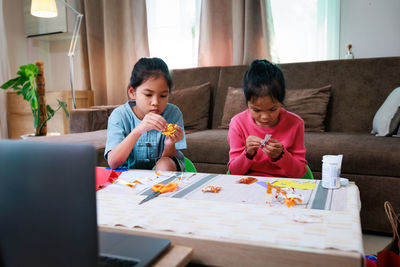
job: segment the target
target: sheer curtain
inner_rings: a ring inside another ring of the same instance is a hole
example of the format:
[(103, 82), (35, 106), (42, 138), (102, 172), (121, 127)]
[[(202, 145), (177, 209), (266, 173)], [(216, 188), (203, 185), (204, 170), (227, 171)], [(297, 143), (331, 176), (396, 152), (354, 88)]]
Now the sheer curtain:
[(253, 59), (260, 58), (265, 58), (271, 61), (271, 50), (274, 32), (269, 0), (221, 0), (217, 1), (209, 0), (203, 0), (201, 9), (198, 66), (229, 65), (249, 64)]
[(340, 0), (271, 0), (272, 12), (275, 30), (276, 52), (276, 57), (277, 62), (296, 62), (313, 61), (335, 59), (339, 59), (339, 45), (340, 15)]
[[(3, 10), (3, 0), (0, 0), (0, 85), (7, 81), (10, 77), (9, 64), (8, 58), (7, 45), (5, 33)], [(7, 118), (6, 95), (5, 91), (1, 89), (0, 92), (0, 138), (8, 138)]]
[(197, 63), (199, 19), (200, 15), (200, 6), (201, 0), (146, 0), (147, 12), (147, 21), (149, 40), (150, 56), (160, 57), (166, 62), (170, 69), (196, 67)]
[(94, 90), (94, 99), (95, 105), (122, 104), (127, 100), (126, 91), (131, 72), (133, 66), (139, 58), (149, 56), (146, 15), (146, 4), (145, 0), (138, 0), (134, 1), (126, 0), (113, 1), (101, 0), (94, 1), (86, 0), (82, 0), (85, 15), (82, 34), (82, 64), (85, 71), (84, 75), (88, 89)]
[(318, 0), (318, 18), (317, 25), (319, 25), (318, 30), (317, 38), (319, 46), (318, 49), (319, 54), (318, 57), (324, 60), (339, 59), (340, 18), (340, 0)]

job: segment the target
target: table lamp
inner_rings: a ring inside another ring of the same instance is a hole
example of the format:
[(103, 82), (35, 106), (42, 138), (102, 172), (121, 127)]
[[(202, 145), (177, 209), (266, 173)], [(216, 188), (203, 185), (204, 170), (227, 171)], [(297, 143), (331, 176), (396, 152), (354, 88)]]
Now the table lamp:
[[(71, 84), (72, 98), (72, 105), (74, 110), (76, 108), (75, 99), (74, 73), (73, 68), (73, 61), (74, 53), (81, 23), (83, 16), (84, 15), (80, 13), (69, 4), (62, 0), (58, 0), (73, 11), (77, 15), (74, 28), (69, 50), (68, 54), (69, 60), (70, 80)], [(57, 17), (57, 9), (56, 5), (55, 0), (31, 0), (31, 14), (37, 17), (48, 18)]]

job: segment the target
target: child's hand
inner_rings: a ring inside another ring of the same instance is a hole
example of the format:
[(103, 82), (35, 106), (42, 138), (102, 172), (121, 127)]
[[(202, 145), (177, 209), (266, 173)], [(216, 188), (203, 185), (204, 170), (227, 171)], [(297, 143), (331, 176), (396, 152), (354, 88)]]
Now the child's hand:
[(143, 119), (140, 123), (135, 129), (136, 129), (142, 134), (143, 134), (148, 131), (154, 129), (159, 131), (163, 131), (166, 128), (167, 124), (166, 120), (160, 115), (155, 113), (150, 112), (145, 115)]
[(262, 151), (269, 156), (274, 159), (279, 158), (283, 151), (283, 145), (277, 140), (272, 138), (262, 147)]
[(166, 137), (164, 143), (166, 146), (169, 145), (173, 145), (179, 141), (183, 138), (183, 133), (182, 129), (178, 124), (175, 130), (174, 135), (175, 136), (166, 135)]
[(251, 136), (251, 135), (247, 137), (246, 142), (246, 149), (247, 157), (251, 158), (254, 157), (257, 151), (260, 146), (263, 139), (260, 139), (262, 138), (255, 136)]

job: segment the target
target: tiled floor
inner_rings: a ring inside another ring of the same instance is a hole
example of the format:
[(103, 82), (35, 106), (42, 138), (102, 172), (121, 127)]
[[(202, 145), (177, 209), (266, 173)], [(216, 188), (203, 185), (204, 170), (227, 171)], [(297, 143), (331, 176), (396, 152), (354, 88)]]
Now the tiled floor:
[(386, 246), (387, 246), (392, 239), (392, 237), (390, 236), (383, 236), (379, 235), (365, 234), (364, 232), (363, 237), (364, 251), (365, 255), (367, 255), (371, 254), (375, 255), (380, 251)]

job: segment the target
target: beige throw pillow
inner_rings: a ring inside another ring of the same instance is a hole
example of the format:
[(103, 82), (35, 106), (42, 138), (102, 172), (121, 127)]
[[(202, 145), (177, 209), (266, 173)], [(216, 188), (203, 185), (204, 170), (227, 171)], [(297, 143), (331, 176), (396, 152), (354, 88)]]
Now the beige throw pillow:
[(286, 95), (284, 103), (284, 108), (300, 116), (304, 120), (305, 124), (305, 131), (312, 132), (325, 132), (325, 121), (327, 110), (328, 105), (331, 93), (331, 85), (328, 85), (320, 88), (302, 89), (290, 89), (286, 90)]
[(177, 89), (173, 90), (169, 97), (169, 102), (178, 106), (181, 111), (183, 115), (185, 133), (192, 132), (207, 129), (210, 106), (210, 102), (211, 92), (210, 83), (208, 82), (200, 85), (187, 88)]
[(225, 101), (223, 113), (223, 115), (220, 126), (217, 128), (227, 129), (229, 128), (229, 124), (231, 119), (237, 114), (247, 109), (247, 105), (245, 99), (244, 93), (242, 88), (238, 88), (228, 87), (227, 95)]

